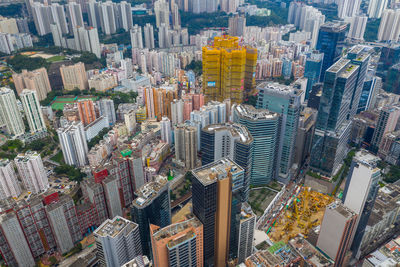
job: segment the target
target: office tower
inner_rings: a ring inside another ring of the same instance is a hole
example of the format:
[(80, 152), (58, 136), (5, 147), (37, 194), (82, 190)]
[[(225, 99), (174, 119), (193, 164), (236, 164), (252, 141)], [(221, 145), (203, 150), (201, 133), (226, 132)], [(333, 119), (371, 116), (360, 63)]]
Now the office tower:
[(150, 23), (146, 23), (146, 25), (144, 27), (144, 32), (145, 44), (145, 48), (152, 49), (156, 48), (155, 47), (154, 40), (154, 31), (153, 27)]
[(257, 86), (259, 92), (257, 104), (257, 108), (264, 109), (280, 114), (280, 125), (279, 142), (277, 154), (277, 173), (278, 177), (281, 182), (288, 183), (292, 177), (295, 152), (295, 146), (299, 119), (301, 106), (301, 100), (304, 93), (303, 91), (292, 86), (287, 86), (276, 83), (265, 82)]
[(67, 15), (69, 20), (69, 24), (68, 24), (70, 32), (72, 32), (73, 29), (79, 26), (82, 27), (84, 27), (84, 25), (81, 7), (78, 3), (74, 2), (69, 2), (69, 3), (65, 5), (66, 11), (67, 11)]
[(376, 153), (378, 151), (383, 138), (386, 134), (394, 131), (396, 127), (398, 121), (400, 117), (400, 107), (398, 106), (385, 106), (380, 109), (378, 121), (372, 138), (371, 145), (371, 150)]
[(246, 18), (238, 15), (236, 15), (232, 17), (229, 17), (229, 35), (234, 36), (239, 36), (239, 37), (244, 35), (246, 26)]
[(1, 244), (0, 249), (2, 256), (7, 266), (24, 266), (31, 267), (35, 266), (35, 261), (20, 225), (16, 214), (12, 213), (3, 213), (0, 217), (0, 240)]
[(94, 105), (93, 100), (89, 99), (81, 99), (76, 103), (78, 109), (80, 121), (82, 122), (84, 126), (86, 126), (96, 120), (96, 113)]
[(372, 75), (367, 73), (367, 75), (364, 82), (363, 89), (361, 94), (357, 113), (361, 113), (363, 111), (368, 110), (375, 107), (375, 102), (376, 104), (377, 97), (382, 87), (382, 78), (376, 76), (372, 76)]
[(367, 13), (369, 18), (381, 18), (382, 14), (382, 12), (386, 9), (388, 2), (387, 0), (370, 0), (369, 2), (368, 9), (368, 13)]
[(14, 92), (10, 89), (3, 86), (0, 90), (0, 121), (2, 125), (5, 125), (7, 133), (11, 135), (18, 136), (22, 136), (25, 132), (25, 128), (20, 111), (19, 111)]
[(222, 102), (226, 99), (231, 99), (232, 103), (242, 103), (248, 93), (254, 89), (255, 83), (254, 77), (257, 55), (257, 49), (239, 45), (239, 37), (225, 36), (222, 37), (215, 37), (213, 45), (203, 47), (202, 50), (204, 80), (203, 83), (203, 89), (206, 101), (215, 100)]
[(133, 23), (132, 12), (131, 4), (126, 2), (127, 1), (121, 1), (121, 2), (117, 4), (117, 7), (119, 15), (120, 24), (120, 28), (122, 28), (126, 31), (128, 31), (133, 27)]
[(135, 193), (137, 197), (132, 203), (131, 208), (131, 215), (133, 219), (139, 226), (140, 238), (142, 245), (143, 255), (150, 255), (151, 248), (150, 231), (150, 223), (161, 227), (165, 227), (171, 224), (171, 212), (170, 205), (169, 184), (166, 177), (156, 176), (154, 180), (140, 187)]
[(22, 70), (21, 74), (13, 73), (13, 79), (18, 95), (20, 95), (23, 90), (27, 89), (36, 91), (39, 102), (43, 100), (47, 97), (47, 95), (51, 90), (51, 88), (46, 68), (41, 68), (32, 71)]
[(57, 129), (58, 136), (60, 141), (65, 163), (69, 165), (74, 165), (78, 167), (82, 167), (86, 165), (87, 161), (87, 157), (86, 156), (88, 152), (88, 148), (85, 135), (83, 124), (82, 122), (70, 122), (64, 127)]
[(354, 230), (357, 218), (357, 214), (339, 202), (334, 202), (329, 205), (326, 208), (322, 222), (319, 235), (317, 242), (317, 247), (332, 259), (335, 261), (334, 267), (345, 266), (344, 259), (347, 252), (351, 244), (351, 237)]
[(393, 10), (391, 9), (387, 9), (383, 11), (383, 12), (379, 27), (377, 38), (378, 41), (392, 41), (396, 42), (399, 38), (400, 30), (400, 9)]
[(97, 100), (97, 104), (100, 116), (102, 116), (107, 117), (108, 123), (111, 126), (115, 124), (116, 122), (116, 117), (114, 105), (114, 100), (105, 98), (98, 101)]
[(24, 109), (25, 115), (28, 121), (29, 127), (32, 134), (38, 132), (40, 132), (47, 131), (39, 101), (36, 91), (26, 89), (25, 88), (20, 95), (21, 101)]
[[(136, 23), (130, 31), (131, 42), (132, 48), (143, 48), (143, 44), (142, 29), (140, 25), (139, 27)], [(151, 47), (147, 47), (145, 48), (149, 48)]]
[(227, 123), (223, 124), (212, 124), (204, 127), (201, 131), (201, 141), (202, 165), (206, 165), (223, 158), (227, 157), (235, 162), (245, 170), (242, 197), (242, 201), (247, 201), (248, 199), (251, 175), (253, 154), (253, 143), (254, 141), (252, 136), (245, 126), (234, 123)]
[(358, 15), (352, 18), (351, 19), (350, 28), (349, 30), (348, 37), (354, 39), (363, 40), (365, 31), (367, 25), (368, 19), (368, 17), (363, 15)]
[(142, 254), (142, 251), (138, 224), (135, 223), (119, 216), (115, 216), (112, 220), (109, 219), (104, 222), (94, 231), (94, 235), (96, 242), (97, 256), (102, 266), (121, 266)]
[(317, 115), (317, 110), (307, 107), (305, 107), (302, 111), (300, 115), (297, 134), (296, 140), (295, 157), (295, 163), (299, 166), (303, 166), (306, 160), (310, 155), (311, 146), (315, 128), (315, 124)]
[(79, 226), (78, 219), (75, 206), (74, 201), (71, 197), (66, 195), (63, 195), (58, 198), (59, 199), (45, 206), (46, 211), (47, 215), (57, 246), (58, 251), (63, 254), (71, 250), (77, 242), (79, 242), (82, 238), (81, 230)]
[(240, 222), (241, 203), (238, 199), (238, 193), (242, 187), (244, 176), (244, 170), (238, 165), (227, 158), (224, 158), (196, 169), (192, 170), (192, 193), (193, 213), (202, 222), (204, 236), (203, 240), (204, 262), (206, 267), (212, 265), (217, 267), (226, 266), (228, 259), (232, 259), (237, 257), (238, 247), (238, 237)]
[(154, 267), (172, 266), (181, 267), (203, 267), (203, 225), (194, 215), (192, 218), (172, 224), (163, 228), (155, 225), (150, 226), (151, 243)]
[(275, 178), (276, 168), (277, 147), (279, 142), (279, 128), (280, 118), (279, 114), (263, 109), (255, 109), (254, 107), (247, 105), (235, 105), (232, 107), (233, 121), (246, 126), (253, 138), (253, 154), (251, 175), (250, 184), (253, 185), (262, 185), (267, 184)]
[(246, 258), (252, 255), (253, 251), (254, 238), (254, 234), (256, 227), (256, 219), (257, 217), (252, 210), (248, 203), (243, 203), (242, 205), (240, 217), (239, 237), (238, 248), (238, 262), (239, 264), (244, 262)]
[(163, 0), (157, 0), (154, 4), (154, 11), (156, 18), (156, 25), (158, 28), (164, 23), (167, 28), (169, 28), (170, 24), (169, 17), (170, 10), (169, 12), (169, 4), (167, 1)]
[(190, 170), (196, 167), (197, 163), (197, 149), (198, 145), (197, 141), (197, 128), (184, 124), (180, 124), (175, 126), (174, 130), (175, 146), (175, 158), (179, 161), (183, 162), (187, 170)]
[(329, 68), (326, 72), (324, 86), (320, 100), (318, 115), (316, 123), (316, 128), (312, 146), (310, 165), (312, 169), (324, 175), (332, 176), (336, 173), (347, 153), (347, 143), (351, 128), (351, 121), (356, 114), (370, 56), (369, 47), (356, 46), (351, 49), (346, 58), (342, 58)]
[(343, 47), (343, 43), (345, 39), (347, 27), (347, 23), (337, 21), (335, 22), (329, 22), (322, 25), (320, 29), (317, 43), (316, 48), (320, 52), (324, 54), (324, 57), (321, 71), (320, 82), (324, 81), (325, 73), (327, 69), (341, 57)]
[(15, 173), (13, 164), (7, 159), (0, 159), (0, 200), (5, 199), (11, 197), (17, 198), (21, 193), (21, 190), (19, 184), (18, 179)]
[(307, 54), (307, 58), (306, 60), (304, 73), (304, 77), (307, 78), (307, 86), (305, 94), (305, 99), (308, 99), (308, 97), (313, 85), (319, 82), (320, 78), (323, 59), (324, 55), (323, 54), (316, 51), (312, 51), (314, 52)]
[(29, 151), (24, 154), (20, 154), (13, 160), (16, 166), (20, 177), (24, 185), (25, 189), (34, 194), (45, 191), (49, 188), (49, 184), (48, 180), (47, 173), (44, 167), (41, 156), (37, 152)]
[(161, 140), (171, 145), (172, 145), (172, 137), (171, 122), (168, 117), (162, 117), (162, 119), (160, 123), (161, 127)]
[(343, 193), (342, 201), (346, 207), (350, 209), (358, 215), (354, 233), (353, 234), (354, 238), (351, 245), (351, 249), (355, 257), (359, 258), (359, 251), (361, 243), (369, 218), (371, 214), (378, 191), (381, 174), (380, 169), (376, 167), (380, 159), (366, 151), (362, 150), (362, 151), (357, 152), (352, 162), (349, 173)]
[(63, 83), (64, 89), (67, 90), (73, 90), (77, 88), (81, 90), (87, 90), (88, 88), (88, 81), (87, 77), (84, 63), (80, 62), (73, 65), (67, 66), (63, 65), (60, 67), (60, 71)]
[(65, 12), (64, 10), (64, 6), (56, 3), (54, 3), (49, 6), (51, 14), (51, 18), (52, 18), (50, 22), (59, 25), (59, 26), (60, 29), (62, 34), (67, 34), (70, 32), (68, 28), (68, 25)]
[(351, 18), (358, 14), (358, 12), (360, 8), (361, 0), (339, 0), (338, 3), (338, 16), (340, 19)]

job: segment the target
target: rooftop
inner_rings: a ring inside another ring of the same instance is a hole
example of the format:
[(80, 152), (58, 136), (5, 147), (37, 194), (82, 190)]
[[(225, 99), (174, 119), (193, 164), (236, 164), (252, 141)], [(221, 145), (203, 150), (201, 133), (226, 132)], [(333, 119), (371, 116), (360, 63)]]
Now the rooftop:
[(222, 179), (226, 177), (230, 172), (232, 176), (244, 171), (241, 167), (231, 160), (227, 158), (224, 158), (219, 160), (198, 168), (193, 170), (192, 169), (192, 174), (201, 182), (205, 185), (211, 184), (211, 183), (215, 182), (218, 178)]
[(168, 181), (166, 177), (158, 175), (159, 176), (155, 176), (155, 180), (144, 185), (138, 189), (135, 193), (137, 197), (132, 203), (132, 205), (139, 207), (143, 207), (152, 202), (165, 187), (167, 185)]
[(123, 230), (128, 229), (129, 231), (139, 226), (137, 224), (133, 222), (119, 216), (116, 216), (115, 218), (111, 220), (109, 219), (107, 220), (94, 231), (94, 234), (99, 236), (102, 237), (116, 237)]
[(279, 114), (268, 110), (266, 109), (257, 109), (254, 107), (249, 105), (245, 105), (239, 104), (241, 105), (235, 105), (231, 108), (237, 110), (237, 113), (242, 117), (252, 120), (270, 120), (277, 119), (279, 118)]
[(206, 126), (201, 130), (205, 131), (209, 131), (207, 132), (216, 131), (230, 131), (231, 135), (235, 137), (239, 137), (241, 142), (244, 143), (249, 143), (254, 140), (253, 139), (253, 138), (248, 130), (245, 126), (239, 124), (233, 123), (227, 123), (223, 124), (214, 124)]
[(355, 155), (353, 160), (354, 160), (364, 165), (366, 165), (370, 167), (375, 168), (380, 160), (380, 158), (372, 154), (365, 150), (359, 150)]
[(299, 235), (289, 241), (289, 245), (310, 265), (308, 266), (320, 266), (318, 267), (332, 266), (334, 262), (327, 258), (301, 235)]
[(349, 218), (355, 215), (355, 213), (345, 206), (339, 202), (334, 202), (332, 203), (326, 207), (328, 209), (335, 210), (343, 216), (343, 217), (348, 218)]
[(267, 91), (270, 93), (274, 94), (290, 96), (299, 96), (302, 94), (302, 90), (301, 90), (290, 85), (286, 85), (275, 82), (263, 82), (257, 86), (257, 89)]

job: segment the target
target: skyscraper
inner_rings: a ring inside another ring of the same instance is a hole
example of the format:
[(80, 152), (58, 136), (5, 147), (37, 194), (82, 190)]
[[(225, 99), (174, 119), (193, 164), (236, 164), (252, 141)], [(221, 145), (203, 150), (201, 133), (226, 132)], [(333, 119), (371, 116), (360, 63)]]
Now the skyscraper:
[(166, 178), (167, 177), (157, 176), (154, 181), (148, 183), (139, 188), (136, 192), (137, 198), (132, 202), (131, 209), (131, 215), (133, 219), (139, 226), (140, 237), (142, 244), (143, 255), (150, 255), (151, 248), (150, 231), (150, 223), (161, 227), (165, 227), (171, 224), (171, 212), (170, 205), (169, 184)]
[(145, 43), (144, 43), (146, 48), (150, 49), (154, 49), (155, 48), (154, 39), (154, 31), (153, 27), (150, 23), (146, 23), (146, 25), (144, 27), (144, 35)]
[(367, 47), (360, 46), (356, 46), (351, 49), (346, 58), (342, 58), (329, 68), (326, 72), (325, 80), (319, 107), (315, 133), (312, 146), (310, 165), (312, 169), (325, 175), (331, 176), (335, 174), (347, 153), (347, 142), (351, 127), (351, 120), (356, 114), (370, 55)]
[(280, 116), (276, 113), (265, 109), (255, 109), (254, 107), (247, 105), (234, 105), (232, 108), (233, 121), (247, 127), (253, 138), (253, 153), (251, 174), (250, 185), (263, 185), (267, 184), (275, 178), (277, 154), (277, 149), (279, 141), (278, 131), (279, 131)]
[(168, 29), (170, 25), (169, 17), (170, 13), (169, 4), (167, 1), (163, 0), (157, 0), (154, 4), (154, 11), (156, 18), (156, 25), (158, 28), (164, 23), (167, 28)]
[(379, 27), (377, 38), (378, 41), (392, 41), (396, 42), (399, 38), (400, 32), (400, 9), (393, 10), (391, 9), (387, 9), (383, 11), (383, 12)]
[(117, 7), (119, 15), (120, 24), (120, 28), (122, 28), (126, 31), (128, 31), (133, 27), (133, 23), (132, 12), (131, 4), (126, 2), (127, 1), (121, 1), (121, 2), (117, 4)]
[(359, 15), (352, 18), (351, 19), (350, 28), (349, 30), (348, 37), (351, 38), (359, 40), (363, 40), (364, 39), (364, 35), (368, 20), (368, 17), (363, 15)]
[(82, 122), (72, 122), (64, 127), (57, 129), (58, 136), (60, 141), (61, 148), (63, 153), (65, 163), (69, 165), (74, 165), (80, 167), (85, 166), (87, 162), (87, 158), (88, 148), (85, 135), (84, 128)]
[(197, 128), (183, 124), (175, 126), (174, 130), (175, 146), (175, 155), (176, 159), (184, 163), (186, 169), (190, 170), (196, 167), (197, 163), (197, 146), (198, 148), (197, 139)]
[(338, 0), (338, 17), (342, 19), (349, 18), (351, 18), (358, 14), (360, 8), (361, 0)]
[(96, 120), (96, 114), (94, 105), (93, 100), (89, 99), (82, 99), (77, 102), (77, 106), (79, 114), (80, 121), (86, 126)]
[(380, 170), (377, 166), (380, 159), (377, 157), (363, 150), (356, 153), (356, 154), (351, 165), (349, 173), (343, 193), (342, 201), (345, 206), (349, 208), (358, 215), (356, 225), (353, 234), (354, 238), (352, 239), (351, 250), (358, 259), (361, 242), (370, 216), (375, 202), (379, 187), (379, 183), (381, 175)]
[(243, 263), (247, 257), (251, 256), (253, 252), (254, 238), (254, 234), (256, 227), (256, 219), (257, 217), (252, 210), (248, 203), (243, 203), (242, 206), (240, 216), (239, 238), (238, 245), (238, 264)]
[(398, 121), (400, 117), (400, 106), (395, 105), (393, 106), (387, 106), (380, 108), (380, 111), (378, 120), (371, 142), (371, 150), (376, 153), (379, 149), (381, 142), (383, 138), (386, 133), (393, 132), (395, 129)]
[(303, 91), (292, 86), (287, 86), (276, 83), (271, 83), (267, 82), (259, 85), (257, 88), (259, 92), (258, 97), (257, 108), (264, 109), (280, 114), (280, 125), (279, 142), (277, 154), (277, 174), (281, 182), (288, 183), (292, 177), (293, 171), (292, 167), (294, 162), (296, 138), (301, 106), (301, 98), (304, 93)]
[(6, 126), (6, 129), (9, 135), (20, 136), (25, 133), (25, 128), (20, 111), (19, 111), (14, 92), (10, 89), (3, 86), (0, 90), (0, 123)]
[(100, 115), (101, 116), (107, 117), (108, 123), (111, 126), (115, 124), (116, 122), (116, 117), (114, 105), (114, 101), (111, 99), (104, 98), (98, 101), (97, 102), (97, 103)]
[[(143, 42), (142, 31), (142, 27), (135, 24), (131, 30), (130, 31), (131, 42), (132, 48), (143, 48)], [(145, 48), (149, 48), (151, 47), (147, 47)]]
[(238, 164), (245, 170), (242, 197), (242, 201), (247, 201), (250, 184), (252, 166), (253, 150), (253, 143), (254, 141), (252, 136), (245, 126), (234, 123), (227, 123), (223, 124), (212, 124), (204, 127), (201, 131), (201, 143), (202, 165), (206, 165), (225, 157), (229, 158)]
[(255, 48), (239, 46), (239, 37), (224, 36), (222, 37), (215, 37), (213, 45), (202, 47), (204, 80), (203, 83), (203, 89), (207, 102), (211, 100), (216, 100), (221, 102), (227, 99), (231, 99), (232, 103), (242, 103), (247, 94), (253, 90), (255, 85), (254, 75), (255, 71), (257, 52)]
[(17, 198), (21, 193), (20, 185), (19, 184), (18, 179), (14, 170), (14, 166), (13, 166), (12, 162), (7, 159), (0, 159), (0, 200), (5, 199), (9, 197), (13, 197)]
[(29, 151), (24, 154), (20, 154), (13, 160), (16, 166), (19, 174), (24, 184), (25, 189), (34, 194), (39, 193), (48, 189), (49, 188), (49, 184), (46, 170), (45, 170), (40, 154), (32, 151)]
[(244, 170), (232, 161), (226, 158), (224, 158), (196, 169), (192, 170), (192, 190), (193, 212), (203, 224), (204, 239), (203, 237), (204, 259), (205, 266), (212, 265), (218, 267), (226, 266), (228, 260), (232, 257), (237, 257), (238, 247), (238, 238), (241, 202), (238, 199), (237, 192), (242, 186), (244, 175)]
[(326, 207), (325, 213), (323, 218), (317, 243), (317, 247), (332, 259), (335, 261), (335, 267), (345, 266), (344, 259), (350, 245), (352, 233), (355, 229), (357, 214), (348, 208), (338, 202), (334, 202)]
[(60, 67), (60, 71), (63, 83), (64, 89), (67, 90), (73, 90), (77, 88), (81, 90), (87, 90), (88, 88), (88, 79), (87, 77), (84, 63), (80, 62), (73, 65), (67, 66), (63, 65)]
[(142, 250), (140, 240), (139, 225), (122, 217), (118, 216), (111, 220), (109, 219), (102, 223), (94, 232), (94, 236), (96, 241), (97, 251), (97, 256), (102, 266), (112, 267), (113, 266), (121, 266), (127, 262), (142, 254)]
[(203, 267), (203, 225), (194, 215), (192, 218), (172, 224), (163, 228), (153, 225), (150, 226), (153, 259), (154, 267), (172, 266), (181, 267)]
[(323, 60), (324, 56), (323, 54), (316, 51), (313, 52), (308, 54), (307, 53), (307, 58), (306, 60), (304, 73), (304, 77), (307, 78), (307, 86), (305, 94), (305, 99), (308, 99), (309, 93), (311, 90), (313, 85), (319, 82), (320, 78)]
[(327, 69), (341, 57), (343, 47), (343, 43), (345, 39), (347, 27), (347, 23), (337, 21), (335, 22), (329, 22), (322, 25), (320, 29), (316, 49), (320, 51), (320, 52), (324, 54), (323, 64), (322, 65), (320, 81), (324, 81), (325, 73)]
[(171, 122), (168, 117), (163, 117), (160, 123), (161, 125), (161, 140), (171, 145), (172, 143), (172, 137)]
[(23, 106), (25, 113), (25, 115), (28, 121), (29, 126), (31, 133), (41, 132), (47, 130), (43, 117), (42, 110), (37, 96), (36, 91), (29, 90), (25, 89), (25, 91), (24, 89), (20, 95), (20, 96)]
[(81, 7), (78, 3), (74, 2), (69, 2), (69, 3), (65, 5), (67, 13), (67, 15), (69, 19), (69, 24), (68, 24), (70, 32), (72, 32), (72, 29), (76, 28), (77, 26), (84, 27), (84, 25)]
[(51, 90), (51, 88), (46, 68), (40, 68), (32, 71), (22, 70), (21, 74), (13, 73), (13, 79), (17, 93), (20, 95), (23, 90), (27, 89), (36, 91), (39, 102), (43, 100), (47, 97), (47, 95)]
[(239, 36), (239, 37), (244, 35), (246, 27), (246, 18), (238, 15), (236, 15), (232, 17), (229, 17), (229, 35), (234, 36)]
[(381, 18), (382, 14), (382, 12), (386, 9), (388, 2), (387, 0), (371, 0), (369, 1), (368, 10), (368, 14), (369, 18)]

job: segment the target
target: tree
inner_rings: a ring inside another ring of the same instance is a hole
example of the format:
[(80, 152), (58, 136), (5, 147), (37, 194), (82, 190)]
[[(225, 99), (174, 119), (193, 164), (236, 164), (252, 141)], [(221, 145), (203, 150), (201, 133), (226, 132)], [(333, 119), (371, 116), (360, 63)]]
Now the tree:
[(48, 68), (51, 64), (44, 59), (40, 57), (34, 57), (34, 58), (19, 54), (18, 54), (13, 57), (8, 59), (7, 62), (16, 72), (20, 72), (24, 69), (26, 69), (30, 71), (33, 70), (43, 67)]

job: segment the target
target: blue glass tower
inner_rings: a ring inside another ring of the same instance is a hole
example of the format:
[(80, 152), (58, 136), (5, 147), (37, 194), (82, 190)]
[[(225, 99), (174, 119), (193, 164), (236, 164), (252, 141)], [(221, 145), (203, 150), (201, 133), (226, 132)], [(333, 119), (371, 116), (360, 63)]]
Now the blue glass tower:
[(319, 82), (321, 73), (323, 59), (324, 55), (323, 53), (319, 53), (315, 51), (315, 52), (308, 54), (305, 66), (304, 77), (308, 79), (307, 82), (307, 86), (305, 94), (305, 99), (308, 99), (309, 95), (310, 90), (311, 91), (313, 85)]
[(324, 81), (325, 73), (326, 70), (341, 57), (345, 38), (346, 38), (347, 23), (338, 21), (328, 22), (322, 25), (319, 32), (318, 39), (316, 47), (317, 50), (324, 54), (324, 57), (322, 65), (320, 81)]
[(373, 104), (375, 97), (378, 93), (382, 85), (382, 79), (379, 77), (375, 77), (367, 76), (366, 80), (364, 82), (363, 87), (358, 106), (357, 114), (369, 109), (369, 107)]

